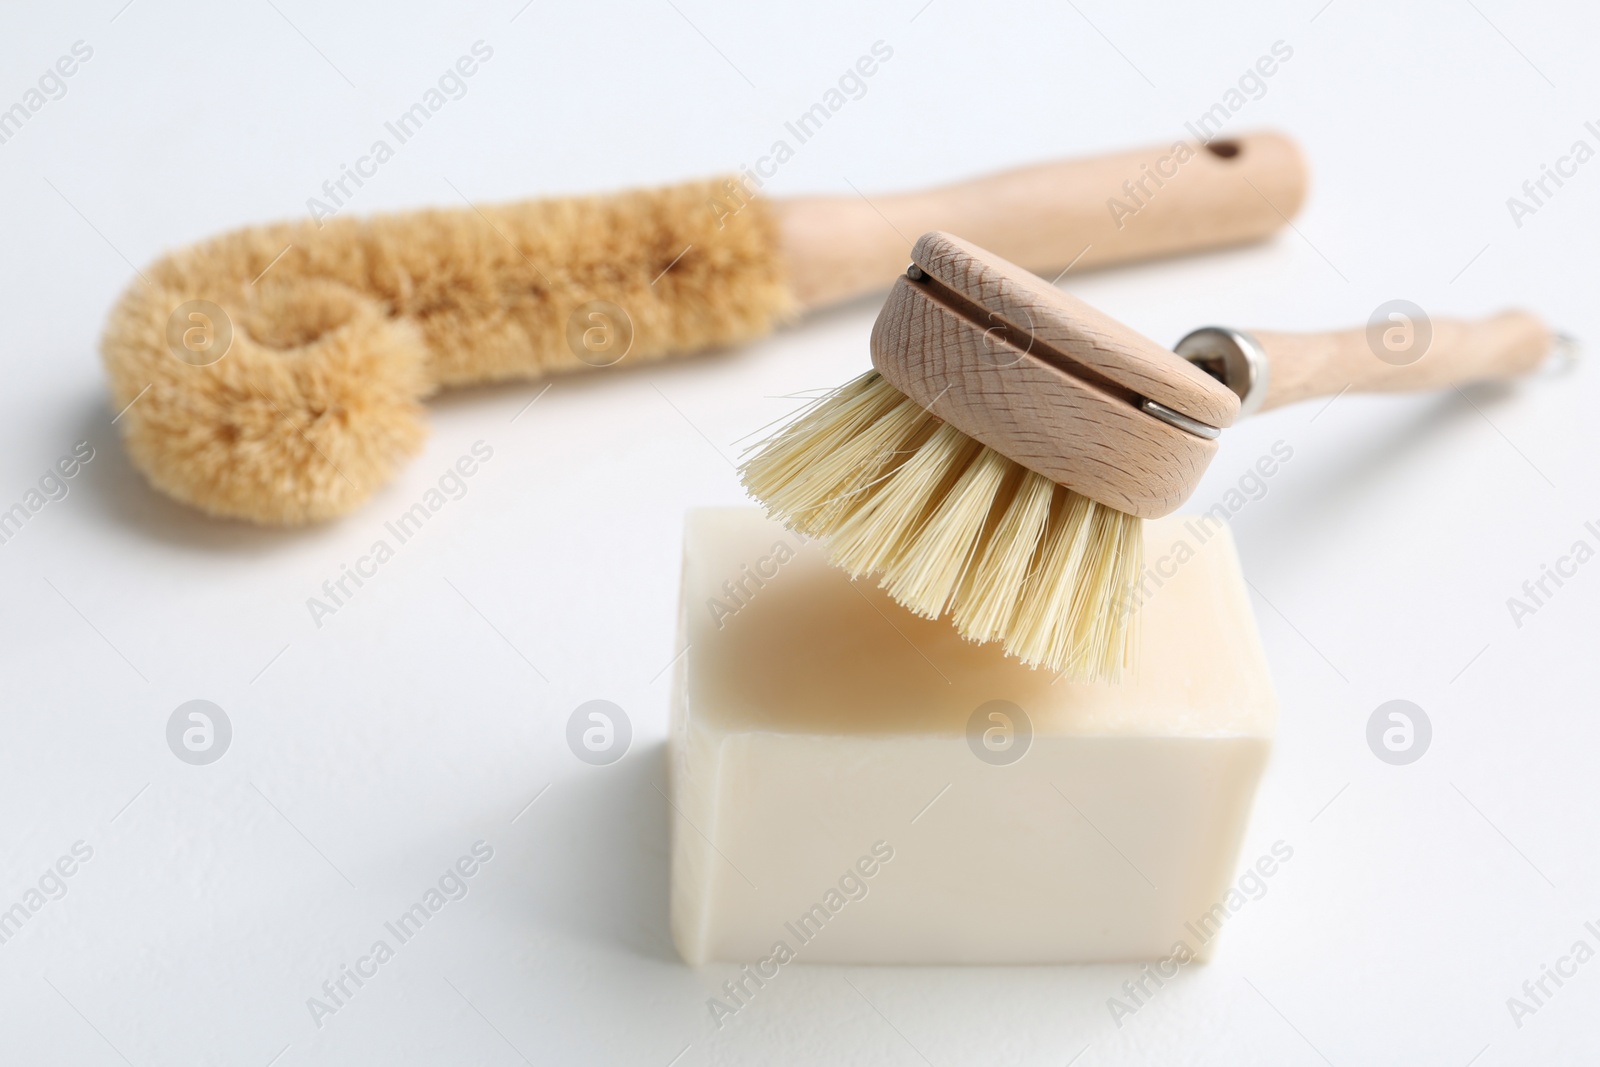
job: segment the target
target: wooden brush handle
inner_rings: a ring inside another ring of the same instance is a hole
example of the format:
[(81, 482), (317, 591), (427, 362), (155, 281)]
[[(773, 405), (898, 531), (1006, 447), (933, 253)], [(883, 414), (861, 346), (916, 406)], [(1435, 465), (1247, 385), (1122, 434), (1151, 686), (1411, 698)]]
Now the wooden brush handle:
[(1413, 318), (1378, 317), (1366, 328), (1315, 334), (1237, 331), (1213, 326), (1192, 332), (1172, 352), (1017, 266), (963, 239), (933, 231), (921, 237), (912, 251), (913, 266), (895, 284), (872, 330), (873, 366), (889, 384), (954, 428), (1046, 478), (1122, 512), (1148, 519), (1168, 514), (1190, 496), (1217, 449), (1217, 437), (1243, 410), (1273, 407), (1351, 389), (1378, 391), (1426, 389), (1520, 374), (1535, 368), (1551, 350), (1551, 336), (1539, 318), (1514, 310), (1479, 321), (1431, 319), (1413, 305)]
[(950, 231), (1004, 259), (1051, 277), (1066, 265), (1099, 266), (1254, 241), (1272, 234), (1298, 212), (1306, 190), (1306, 167), (1296, 144), (1278, 133), (1257, 133), (1208, 143), (1182, 142), (1111, 155), (1032, 166), (932, 190), (894, 195), (801, 198), (775, 201), (791, 285), (802, 307), (814, 308), (885, 289), (907, 265), (913, 242), (926, 230)]
[[(1268, 391), (1260, 411), (1314, 397), (1334, 395), (1348, 389), (1365, 392), (1410, 391), (1445, 387), (1474, 381), (1518, 376), (1537, 367), (1551, 349), (1551, 334), (1537, 317), (1522, 311), (1508, 311), (1482, 320), (1432, 319), (1425, 324), (1398, 320), (1374, 330), (1361, 328), (1327, 333), (1291, 333), (1251, 331), (1269, 358), (1270, 374)], [(1432, 330), (1425, 349), (1418, 354), (1425, 325)]]
[(1230, 426), (1241, 407), (1230, 388), (1156, 343), (1025, 270), (957, 237), (934, 231), (921, 237), (911, 252), (915, 266), (895, 283), (870, 335), (874, 367), (888, 383), (959, 431), (1056, 483), (1123, 512), (1149, 519), (1169, 513), (1187, 498), (1217, 450), (1217, 441), (1154, 418), (1139, 406), (1143, 397), (1208, 426)]

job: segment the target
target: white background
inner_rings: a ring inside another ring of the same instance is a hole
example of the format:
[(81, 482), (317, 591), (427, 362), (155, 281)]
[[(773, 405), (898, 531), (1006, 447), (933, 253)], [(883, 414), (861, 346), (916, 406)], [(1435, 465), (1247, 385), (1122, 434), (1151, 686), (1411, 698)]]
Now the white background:
[[(1580, 338), (1600, 337), (1594, 294), (1600, 162), (1590, 162), (1519, 229), (1505, 202), (1600, 119), (1593, 12), (1496, 0), (1171, 5), (930, 3), (766, 5), (656, 0), (634, 4), (323, 5), (303, 0), (99, 0), (0, 15), (0, 106), (9, 106), (78, 39), (94, 56), (0, 153), (4, 389), (0, 393), (0, 506), (9, 506), (79, 440), (96, 449), (89, 468), (0, 551), (0, 909), (79, 839), (95, 854), (0, 953), (0, 1061), (22, 1064), (289, 1064), (741, 1063), (1569, 1063), (1595, 1057), (1600, 962), (1589, 963), (1518, 1029), (1505, 1002), (1600, 919), (1595, 645), (1600, 563), (1591, 563), (1518, 629), (1505, 602), (1598, 521), (1596, 369), (1443, 395), (1308, 403), (1232, 429), (1194, 502), (1207, 507), (1278, 439), (1295, 453), (1234, 523), (1283, 708), (1280, 738), (1243, 851), (1248, 861), (1282, 838), (1295, 856), (1227, 929), (1213, 964), (1192, 968), (1119, 1029), (1105, 1006), (1135, 967), (793, 969), (719, 1033), (705, 1003), (733, 967), (683, 967), (668, 937), (664, 741), (683, 511), (743, 499), (731, 466), (740, 438), (793, 406), (783, 395), (837, 383), (863, 369), (875, 301), (851, 304), (737, 353), (563, 380), (513, 424), (536, 386), (472, 390), (433, 401), (428, 449), (372, 504), (342, 522), (291, 534), (208, 520), (152, 492), (121, 454), (96, 353), (103, 316), (138, 264), (210, 232), (305, 212), (305, 201), (480, 38), (495, 58), (358, 196), (355, 212), (487, 200), (661, 183), (749, 164), (878, 39), (894, 57), (768, 187), (772, 193), (897, 191), (1023, 162), (1172, 140), (1280, 39), (1294, 54), (1230, 127), (1280, 126), (1304, 143), (1314, 177), (1297, 229), (1256, 248), (1068, 279), (1072, 291), (1168, 344), (1204, 322), (1296, 329), (1357, 325), (1394, 297), (1449, 315), (1526, 305)], [(479, 838), (496, 850), (462, 901), (451, 904), (319, 1030), (305, 1002)], [(319, 631), (304, 603), (479, 438), (495, 455), (454, 502)], [(590, 768), (567, 751), (563, 723), (579, 701), (604, 697), (628, 709), (637, 736), (620, 764)], [(1427, 709), (1435, 740), (1419, 763), (1393, 768), (1368, 751), (1364, 724), (1378, 703), (1402, 696)], [(236, 735), (220, 763), (193, 768), (166, 748), (167, 716), (194, 697), (224, 706)]]

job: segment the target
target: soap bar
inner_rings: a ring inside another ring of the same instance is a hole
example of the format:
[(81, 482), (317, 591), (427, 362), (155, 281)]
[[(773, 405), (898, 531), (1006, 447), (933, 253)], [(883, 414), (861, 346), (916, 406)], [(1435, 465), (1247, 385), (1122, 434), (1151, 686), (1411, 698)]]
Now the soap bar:
[(852, 581), (819, 551), (753, 507), (694, 510), (687, 518), (680, 624), (683, 652), (676, 669), (669, 750), (672, 808), (671, 927), (686, 962), (738, 961), (769, 977), (787, 962), (995, 964), (1095, 962), (1162, 958), (1181, 940), (1200, 959), (1215, 945), (1216, 905), (1226, 899), (1255, 790), (1271, 748), (1278, 709), (1229, 529), (1215, 519), (1178, 516), (1147, 522), (1139, 665), (1122, 685), (1074, 684), (1006, 657), (998, 646), (966, 643), (947, 621), (916, 618), (866, 580)]

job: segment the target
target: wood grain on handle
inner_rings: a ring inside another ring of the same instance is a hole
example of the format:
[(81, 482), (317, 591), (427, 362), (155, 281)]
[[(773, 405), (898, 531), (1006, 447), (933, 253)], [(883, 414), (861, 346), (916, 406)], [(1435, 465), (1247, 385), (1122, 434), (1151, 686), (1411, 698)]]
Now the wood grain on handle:
[(1218, 441), (1192, 435), (1142, 413), (1136, 406), (1056, 366), (1034, 346), (1023, 347), (938, 299), (929, 289), (902, 276), (895, 284), (873, 328), (871, 343), (874, 366), (891, 385), (956, 429), (1056, 483), (1129, 514), (1152, 519), (1171, 512), (1188, 497), (1217, 450)]
[[(1344, 390), (1375, 392), (1422, 390), (1519, 375), (1537, 367), (1551, 348), (1551, 334), (1540, 319), (1524, 311), (1509, 311), (1481, 320), (1431, 319), (1431, 339), (1421, 357), (1409, 363), (1388, 362), (1377, 355), (1365, 328), (1323, 333), (1251, 332), (1268, 356), (1271, 374), (1267, 396), (1260, 411), (1314, 397), (1335, 395)], [(1394, 343), (1386, 350), (1380, 337), (1377, 351), (1400, 349), (1388, 358), (1403, 361), (1406, 324), (1396, 321)]]
[(1298, 147), (1285, 136), (1259, 132), (1204, 145), (1189, 141), (1094, 158), (1042, 164), (924, 192), (894, 195), (802, 198), (775, 201), (792, 288), (803, 307), (813, 308), (885, 289), (907, 264), (913, 240), (930, 229), (953, 232), (1007, 260), (1050, 277), (1069, 264), (1091, 267), (1250, 242), (1269, 236), (1295, 215), (1305, 196), (1306, 168)]
[[(932, 298), (966, 307), (966, 312), (990, 338), (1001, 325), (1020, 348), (1073, 373), (1099, 379), (1130, 394), (1154, 400), (1193, 419), (1218, 428), (1231, 425), (1239, 413), (1239, 398), (1227, 387), (1193, 364), (1175, 358), (1168, 349), (1031, 273), (963, 239), (943, 232), (924, 234), (912, 249), (912, 260), (925, 274)], [(993, 365), (991, 357), (980, 362)]]
[(1140, 406), (1143, 398), (1153, 398), (1191, 417), (1218, 426), (1232, 424), (1240, 401), (1227, 387), (1149, 339), (988, 251), (943, 232), (923, 234), (910, 252), (917, 271), (900, 275), (874, 325), (870, 341), (874, 366), (889, 384), (963, 433), (1050, 480), (1128, 514), (1153, 518), (1171, 512), (1189, 495), (1215, 453), (1218, 443), (1148, 415)]

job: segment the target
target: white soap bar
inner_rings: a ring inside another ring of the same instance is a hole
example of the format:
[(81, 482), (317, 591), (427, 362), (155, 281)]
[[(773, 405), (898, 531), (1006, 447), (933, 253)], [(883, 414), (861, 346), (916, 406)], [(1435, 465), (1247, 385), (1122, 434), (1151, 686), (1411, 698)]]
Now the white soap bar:
[(1024, 667), (993, 645), (969, 645), (948, 622), (915, 618), (865, 580), (853, 583), (819, 552), (752, 508), (695, 510), (687, 520), (681, 639), (688, 647), (677, 668), (671, 742), (673, 935), (687, 962), (736, 961), (769, 976), (788, 961), (867, 963), (1068, 963), (1161, 958), (1181, 939), (1201, 958), (1214, 945), (1215, 905), (1226, 898), (1257, 783), (1271, 747), (1277, 707), (1231, 536), (1225, 526), (1180, 516), (1148, 523), (1140, 667), (1123, 685), (1076, 685)]

